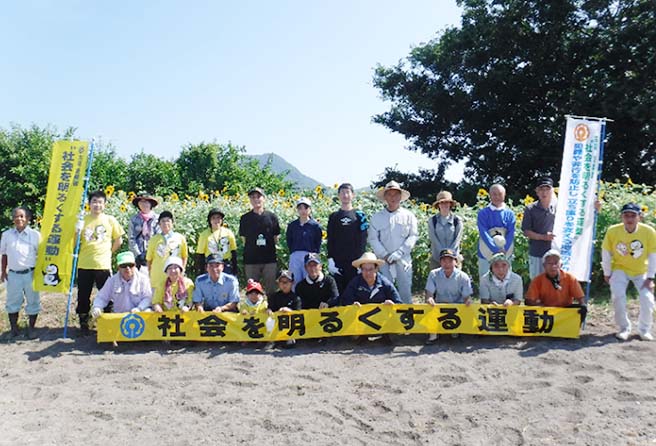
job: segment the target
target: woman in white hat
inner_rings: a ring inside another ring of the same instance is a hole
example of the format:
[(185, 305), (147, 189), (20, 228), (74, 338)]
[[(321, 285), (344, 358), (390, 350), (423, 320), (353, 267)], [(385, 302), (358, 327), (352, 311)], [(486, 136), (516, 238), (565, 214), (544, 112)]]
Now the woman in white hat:
[(366, 252), (359, 258), (352, 262), (353, 267), (359, 269), (360, 273), (350, 281), (346, 288), (339, 298), (340, 305), (349, 305), (354, 304), (358, 306), (362, 304), (380, 303), (387, 304), (402, 303), (398, 292), (392, 283), (385, 277), (379, 273), (380, 266), (385, 264), (385, 261), (377, 258), (375, 254), (370, 252)]
[(440, 267), (440, 254), (443, 250), (448, 249), (460, 254), (460, 244), (463, 232), (463, 226), (462, 219), (452, 212), (458, 204), (453, 198), (451, 193), (447, 191), (440, 191), (437, 195), (436, 200), (433, 204), (434, 209), (435, 207), (439, 211), (428, 220), (428, 231), (431, 244), (431, 248), (430, 271)]
[(166, 276), (162, 284), (155, 288), (154, 294), (152, 302), (154, 311), (160, 313), (164, 311), (174, 310), (178, 309), (183, 312), (188, 312), (192, 304), (192, 298), (194, 287), (194, 282), (190, 279), (184, 276), (184, 266), (183, 261), (180, 257), (174, 256), (169, 256), (163, 269)]

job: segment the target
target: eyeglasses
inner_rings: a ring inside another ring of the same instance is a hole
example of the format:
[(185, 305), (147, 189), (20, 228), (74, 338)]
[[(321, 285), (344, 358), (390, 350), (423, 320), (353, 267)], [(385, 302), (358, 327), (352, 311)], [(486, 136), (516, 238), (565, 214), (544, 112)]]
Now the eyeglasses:
[(123, 264), (125, 265), (121, 265), (117, 266), (121, 269), (124, 269), (131, 268), (135, 267), (135, 264)]

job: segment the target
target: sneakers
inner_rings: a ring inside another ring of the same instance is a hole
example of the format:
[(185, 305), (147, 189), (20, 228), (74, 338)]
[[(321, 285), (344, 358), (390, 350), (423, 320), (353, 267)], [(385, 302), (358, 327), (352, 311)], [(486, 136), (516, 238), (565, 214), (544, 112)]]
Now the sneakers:
[(618, 340), (623, 341), (627, 341), (629, 338), (631, 334), (630, 330), (624, 330), (622, 331), (617, 333), (615, 336)]
[(640, 333), (640, 339), (644, 341), (652, 341), (654, 340), (654, 336), (649, 332), (645, 332), (647, 333)]

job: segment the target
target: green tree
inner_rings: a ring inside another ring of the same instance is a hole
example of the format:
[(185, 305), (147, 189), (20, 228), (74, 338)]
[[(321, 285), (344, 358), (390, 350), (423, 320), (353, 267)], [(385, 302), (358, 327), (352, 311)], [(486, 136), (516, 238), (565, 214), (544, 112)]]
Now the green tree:
[(137, 193), (142, 191), (152, 193), (159, 195), (166, 195), (176, 192), (181, 192), (188, 189), (182, 187), (179, 174), (175, 163), (141, 151), (133, 155), (127, 167), (127, 171), (125, 175), (127, 178), (127, 190)]
[(522, 194), (532, 189), (534, 177), (547, 174), (559, 177), (566, 114), (609, 117), (616, 121), (608, 126), (603, 177), (609, 180), (629, 175), (637, 182), (656, 183), (654, 142), (656, 138), (656, 79), (649, 68), (656, 60), (656, 11), (653, 0), (555, 0), (547, 2), (536, 0), (460, 0), (463, 11), (461, 27), (446, 29), (435, 39), (412, 50), (406, 60), (391, 67), (377, 66), (373, 83), (391, 105), (390, 111), (374, 116), (373, 120), (406, 137), (410, 144), (408, 148), (428, 155), (440, 165), (466, 160), (465, 179), (472, 184), (489, 184), (500, 179)]
[(109, 185), (114, 185), (116, 189), (130, 190), (126, 175), (128, 167), (128, 163), (123, 159), (117, 155), (115, 150), (111, 145), (106, 147), (100, 145), (94, 151), (92, 166), (88, 189), (91, 191), (98, 190), (102, 190)]
[[(50, 127), (40, 128), (34, 125), (29, 128), (23, 128), (15, 124), (10, 130), (0, 129), (0, 158), (2, 162), (2, 175), (0, 175), (0, 227), (5, 227), (11, 224), (11, 209), (22, 204), (32, 210), (35, 215), (41, 213), (44, 205), (53, 142), (60, 137), (56, 130)], [(74, 129), (69, 129), (63, 136), (72, 136)]]
[(183, 180), (187, 191), (191, 194), (195, 194), (200, 191), (207, 191), (224, 190), (229, 193), (244, 192), (254, 186), (260, 186), (268, 190), (290, 189), (291, 183), (283, 179), (285, 174), (278, 174), (273, 172), (270, 167), (270, 163), (263, 167), (259, 165), (258, 161), (247, 157), (243, 146), (237, 146), (230, 143), (222, 145), (215, 142), (209, 143), (202, 142), (194, 145), (190, 144), (184, 147), (176, 161), (176, 165), (180, 176)]

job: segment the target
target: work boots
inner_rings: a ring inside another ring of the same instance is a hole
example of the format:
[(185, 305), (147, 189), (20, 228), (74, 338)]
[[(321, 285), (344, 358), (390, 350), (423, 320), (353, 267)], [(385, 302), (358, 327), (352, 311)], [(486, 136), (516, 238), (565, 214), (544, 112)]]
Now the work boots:
[(80, 327), (80, 332), (81, 336), (86, 336), (90, 335), (89, 322), (89, 315), (87, 314), (79, 314), (78, 317), (79, 317)]
[(11, 338), (15, 338), (19, 336), (20, 334), (18, 326), (18, 318), (19, 314), (17, 313), (9, 313), (8, 316), (10, 324), (11, 330)]
[(35, 326), (38, 315), (38, 314), (34, 315), (29, 315), (29, 323), (27, 329), (27, 335), (28, 339), (36, 339), (37, 337)]

